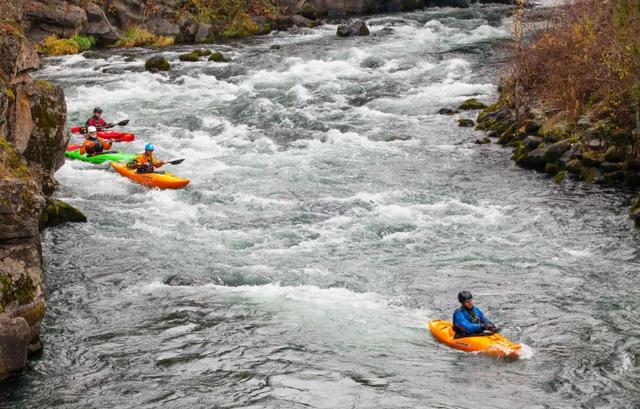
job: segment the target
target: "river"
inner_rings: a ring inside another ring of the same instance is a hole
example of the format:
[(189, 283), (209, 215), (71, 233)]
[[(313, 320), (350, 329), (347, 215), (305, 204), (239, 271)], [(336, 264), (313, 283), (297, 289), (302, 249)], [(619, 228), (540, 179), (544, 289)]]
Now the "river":
[[(161, 158), (187, 158), (183, 163), (168, 169), (192, 181), (185, 190), (157, 191), (134, 184), (105, 167), (69, 161), (58, 171), (59, 197), (86, 212), (90, 222), (48, 229), (43, 236), (48, 311), (43, 325), (44, 353), (30, 364), (29, 372), (0, 393), (1, 408), (515, 408), (640, 408), (640, 319), (637, 308), (640, 236), (626, 215), (629, 197), (614, 190), (565, 181), (559, 186), (546, 176), (515, 167), (509, 151), (497, 145), (478, 146), (472, 142), (483, 135), (435, 112), (474, 96), (488, 103), (495, 97), (495, 44), (509, 38), (509, 8), (487, 5), (464, 10), (436, 9), (367, 18), (372, 36), (339, 40), (330, 24), (303, 35), (277, 34), (212, 46), (232, 59), (231, 63), (177, 62), (177, 55), (195, 47), (183, 46), (161, 51), (173, 64), (170, 74), (151, 74), (141, 69), (152, 49), (109, 50), (48, 60), (38, 75), (65, 88), (71, 125), (85, 120), (99, 104), (108, 120), (129, 119), (137, 141), (118, 148), (134, 151), (153, 141)], [(451, 318), (459, 289), (471, 289), (479, 307), (504, 329), (504, 335), (527, 345), (523, 359), (506, 361), (454, 351), (434, 341), (426, 328), (429, 319)]]

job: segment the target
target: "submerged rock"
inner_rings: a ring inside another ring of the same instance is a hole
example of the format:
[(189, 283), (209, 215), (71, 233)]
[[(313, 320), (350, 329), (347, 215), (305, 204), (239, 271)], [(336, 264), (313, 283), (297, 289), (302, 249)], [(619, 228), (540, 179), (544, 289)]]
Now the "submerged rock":
[(212, 52), (208, 59), (208, 61), (219, 62), (229, 62), (230, 60), (221, 53), (217, 51), (213, 52)]
[(86, 216), (80, 211), (72, 206), (60, 200), (55, 199), (50, 201), (40, 216), (39, 221), (39, 226), (41, 230), (46, 228), (55, 226), (69, 222), (86, 222), (87, 220)]
[(368, 36), (370, 33), (368, 28), (365, 22), (361, 20), (357, 20), (348, 24), (342, 24), (337, 27), (337, 31), (336, 33), (338, 37), (364, 36)]
[(154, 56), (145, 61), (145, 69), (150, 72), (169, 71), (170, 69), (170, 64), (167, 59), (163, 56)]
[(187, 62), (195, 62), (200, 61), (200, 57), (201, 57), (200, 53), (196, 50), (191, 52), (179, 55), (178, 58), (180, 61)]
[(438, 113), (436, 114), (443, 115), (453, 115), (459, 112), (460, 111), (449, 108), (442, 108), (436, 112)]
[(475, 122), (473, 120), (464, 118), (460, 118), (459, 120), (458, 118), (458, 126), (461, 127), (473, 127), (475, 126)]
[(484, 137), (480, 139), (476, 139), (474, 143), (480, 145), (486, 144), (490, 144), (491, 142), (490, 138), (486, 137)]

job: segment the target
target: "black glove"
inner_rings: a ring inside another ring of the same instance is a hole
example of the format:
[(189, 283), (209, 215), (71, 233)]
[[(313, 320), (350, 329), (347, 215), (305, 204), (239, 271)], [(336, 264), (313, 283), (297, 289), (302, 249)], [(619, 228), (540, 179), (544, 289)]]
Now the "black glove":
[(489, 327), (488, 326), (486, 323), (481, 323), (480, 325), (482, 330), (488, 330)]
[(488, 324), (487, 327), (488, 330), (492, 332), (496, 332), (497, 331), (497, 327), (493, 324)]

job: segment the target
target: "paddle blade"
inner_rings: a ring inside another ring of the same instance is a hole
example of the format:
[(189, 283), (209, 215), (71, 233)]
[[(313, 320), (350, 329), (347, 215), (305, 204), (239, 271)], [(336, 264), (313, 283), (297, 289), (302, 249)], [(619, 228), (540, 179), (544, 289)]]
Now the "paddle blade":
[(176, 160), (172, 160), (167, 162), (168, 164), (177, 165), (182, 163), (185, 159), (174, 159)]
[(74, 133), (78, 133), (80, 131), (80, 127), (73, 127), (72, 129), (71, 127), (71, 132)]
[(72, 145), (68, 145), (66, 149), (68, 151), (74, 151), (78, 149), (80, 149), (81, 145), (75, 144), (70, 144)]
[(126, 120), (123, 120), (117, 123), (116, 125), (120, 126), (124, 126), (128, 124), (129, 123), (129, 119), (124, 119)]

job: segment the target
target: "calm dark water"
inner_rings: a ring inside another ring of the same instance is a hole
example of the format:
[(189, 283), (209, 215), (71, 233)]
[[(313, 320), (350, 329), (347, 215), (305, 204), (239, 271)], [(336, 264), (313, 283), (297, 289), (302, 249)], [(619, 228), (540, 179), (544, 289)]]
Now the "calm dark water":
[[(304, 36), (280, 34), (213, 47), (233, 58), (232, 63), (179, 63), (176, 56), (187, 47), (164, 52), (174, 65), (169, 76), (139, 71), (150, 50), (110, 51), (50, 60), (40, 75), (65, 87), (72, 124), (85, 119), (94, 105), (102, 105), (109, 120), (128, 119), (139, 140), (121, 148), (138, 151), (146, 142), (155, 142), (160, 157), (188, 159), (170, 170), (193, 181), (181, 191), (153, 191), (133, 184), (107, 169), (69, 161), (57, 174), (62, 186), (59, 196), (86, 212), (90, 222), (48, 230), (44, 236), (48, 312), (42, 330), (47, 349), (24, 376), (0, 393), (0, 408), (465, 408), (640, 408), (640, 320), (637, 313), (639, 235), (627, 219), (624, 194), (567, 182), (558, 186), (545, 176), (516, 168), (502, 147), (473, 145), (480, 132), (456, 127), (456, 118), (435, 115), (437, 110), (475, 96), (488, 102), (495, 96), (493, 46), (509, 36), (508, 9), (494, 6), (464, 10), (432, 10), (371, 18), (369, 38), (337, 39), (334, 26), (321, 27)], [(454, 351), (436, 343), (425, 328), (429, 319), (450, 318), (460, 288), (472, 289), (478, 305), (514, 339), (529, 346), (527, 356), (513, 363)]]

